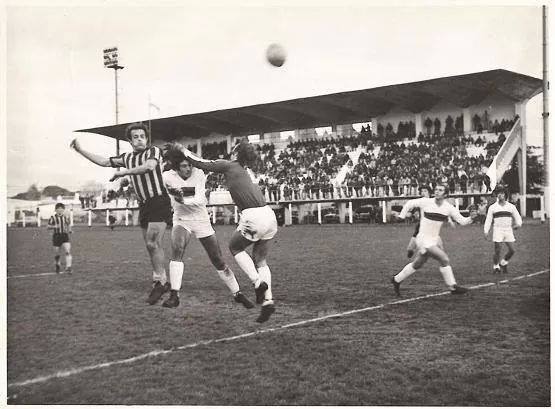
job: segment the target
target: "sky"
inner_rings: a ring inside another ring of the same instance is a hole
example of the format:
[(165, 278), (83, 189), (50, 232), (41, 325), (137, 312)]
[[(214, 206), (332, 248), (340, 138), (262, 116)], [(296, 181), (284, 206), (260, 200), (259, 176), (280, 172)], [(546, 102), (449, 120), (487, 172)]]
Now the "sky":
[[(150, 99), (161, 111), (150, 109), (152, 118), (157, 118), (435, 78), (501, 68), (542, 78), (542, 15), (539, 3), (517, 6), (477, 6), (478, 2), (446, 7), (414, 3), (410, 6), (386, 6), (382, 3), (299, 0), (295, 3), (282, 1), (217, 3), (165, 2), (152, 3), (137, 1), (131, 6), (121, 1), (76, 2), (7, 1), (4, 11), (5, 69), (5, 120), (8, 197), (25, 190), (35, 182), (40, 187), (58, 185), (76, 191), (90, 181), (107, 182), (114, 170), (98, 167), (68, 148), (70, 141), (77, 136), (85, 149), (107, 156), (115, 154), (115, 141), (101, 135), (73, 132), (78, 129), (115, 124), (114, 71), (103, 67), (103, 49), (116, 46), (124, 69), (118, 72), (119, 122), (123, 123), (148, 118)], [(541, 94), (528, 102), (529, 144), (542, 145)], [(265, 50), (270, 43), (280, 43), (287, 50), (287, 61), (282, 68), (271, 67), (265, 60)]]

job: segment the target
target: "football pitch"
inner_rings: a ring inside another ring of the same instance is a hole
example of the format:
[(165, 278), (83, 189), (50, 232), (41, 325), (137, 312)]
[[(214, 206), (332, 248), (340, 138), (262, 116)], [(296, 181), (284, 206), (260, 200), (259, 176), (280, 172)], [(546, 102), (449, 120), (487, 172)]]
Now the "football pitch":
[[(550, 406), (549, 226), (530, 222), (517, 231), (516, 253), (506, 275), (492, 275), (492, 243), (484, 239), (481, 225), (443, 229), (442, 236), (458, 283), (472, 290), (461, 296), (448, 294), (436, 262), (431, 260), (401, 285), (402, 297), (396, 299), (389, 279), (407, 264), (406, 246), (413, 231), (413, 225), (337, 225), (280, 227), (268, 259), (272, 272), (272, 285), (277, 311), (267, 323), (255, 323), (259, 308), (248, 310), (234, 302), (197, 240), (192, 239), (186, 253), (181, 305), (174, 310), (146, 304), (152, 271), (139, 228), (76, 228), (72, 238), (74, 274), (55, 275), (50, 233), (38, 228), (7, 229), (7, 392), (9, 404), (216, 405), (299, 405)], [(215, 227), (225, 256), (245, 293), (254, 302), (254, 292), (226, 248), (233, 226)], [(169, 230), (164, 239), (167, 259), (169, 252)]]

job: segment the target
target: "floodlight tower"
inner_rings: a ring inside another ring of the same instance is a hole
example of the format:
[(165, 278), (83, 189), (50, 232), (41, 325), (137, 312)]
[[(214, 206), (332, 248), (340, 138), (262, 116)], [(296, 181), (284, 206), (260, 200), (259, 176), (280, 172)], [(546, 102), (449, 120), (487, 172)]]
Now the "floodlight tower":
[(548, 39), (547, 6), (543, 5), (542, 8), (542, 34), (543, 40), (542, 44), (543, 66), (543, 110), (542, 114), (543, 120), (543, 144), (544, 166), (544, 200), (547, 217), (550, 217), (550, 196), (549, 153), (549, 99), (548, 58)]
[[(103, 50), (104, 56), (104, 64), (105, 68), (109, 68), (114, 69), (115, 85), (115, 124), (117, 125), (119, 122), (118, 96), (118, 70), (125, 68), (118, 64), (118, 47), (113, 47)], [(119, 154), (119, 138), (116, 138), (116, 156), (120, 155)]]

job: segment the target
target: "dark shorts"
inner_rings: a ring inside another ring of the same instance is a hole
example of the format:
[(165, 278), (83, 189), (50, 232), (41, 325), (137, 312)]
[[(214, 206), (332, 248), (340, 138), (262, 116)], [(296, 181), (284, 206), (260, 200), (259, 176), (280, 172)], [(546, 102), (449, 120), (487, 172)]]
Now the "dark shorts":
[(172, 213), (171, 204), (169, 196), (157, 196), (147, 200), (139, 206), (139, 220), (141, 228), (147, 228), (150, 222), (165, 222), (166, 224), (170, 224), (172, 220)]
[(69, 243), (70, 241), (68, 233), (54, 233), (53, 236), (53, 246), (55, 247), (59, 247), (64, 243)]

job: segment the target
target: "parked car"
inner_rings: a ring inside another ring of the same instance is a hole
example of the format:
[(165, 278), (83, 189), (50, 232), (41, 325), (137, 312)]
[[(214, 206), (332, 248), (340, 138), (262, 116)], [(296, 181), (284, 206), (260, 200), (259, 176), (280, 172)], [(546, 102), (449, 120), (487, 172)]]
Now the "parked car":
[(328, 208), (322, 209), (322, 223), (340, 223), (340, 218), (337, 209), (330, 207), (332, 208)]
[(369, 204), (363, 205), (356, 209), (353, 213), (353, 223), (372, 223), (376, 222), (377, 211), (374, 205)]

